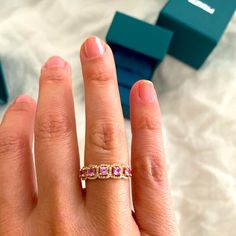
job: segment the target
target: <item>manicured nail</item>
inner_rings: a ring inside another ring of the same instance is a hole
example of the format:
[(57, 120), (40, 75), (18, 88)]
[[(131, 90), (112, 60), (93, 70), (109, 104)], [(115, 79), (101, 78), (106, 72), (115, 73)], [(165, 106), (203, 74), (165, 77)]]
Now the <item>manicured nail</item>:
[(65, 62), (63, 59), (57, 56), (55, 56), (50, 58), (49, 58), (46, 64), (46, 67), (49, 68), (60, 67), (58, 68), (63, 67), (64, 67), (66, 63)]
[(152, 82), (147, 80), (142, 80), (144, 81), (140, 82), (139, 87), (139, 95), (141, 99), (145, 102), (154, 102), (156, 99), (156, 92)]
[(33, 101), (32, 98), (28, 97), (30, 96), (25, 95), (21, 95), (19, 96), (15, 99), (16, 104), (17, 103), (28, 102), (32, 102)]
[(105, 50), (104, 48), (104, 44), (103, 43), (100, 39), (96, 37), (92, 37), (92, 38), (87, 39), (84, 45), (85, 49), (85, 51), (86, 57), (91, 58), (89, 59), (99, 57), (103, 55)]

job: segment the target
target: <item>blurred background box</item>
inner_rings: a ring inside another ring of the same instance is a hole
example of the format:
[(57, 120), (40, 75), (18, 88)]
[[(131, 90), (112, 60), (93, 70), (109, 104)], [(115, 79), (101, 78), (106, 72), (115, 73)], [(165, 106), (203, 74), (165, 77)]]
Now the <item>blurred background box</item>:
[(130, 117), (130, 98), (129, 100), (130, 94), (130, 88), (129, 88), (119, 85), (119, 90), (121, 101), (122, 108), (123, 110), (123, 114), (125, 118), (129, 119)]
[(3, 72), (1, 62), (0, 64), (0, 105), (3, 104), (7, 103), (8, 101), (8, 97), (9, 97), (7, 88), (6, 81), (5, 81)]
[(164, 27), (174, 32), (174, 34), (168, 53), (178, 59), (196, 69), (200, 68), (219, 41), (229, 22), (236, 8), (236, 0), (219, 1), (213, 0), (206, 0), (202, 1), (198, 0), (170, 0), (161, 11), (160, 15), (157, 21), (157, 25)]

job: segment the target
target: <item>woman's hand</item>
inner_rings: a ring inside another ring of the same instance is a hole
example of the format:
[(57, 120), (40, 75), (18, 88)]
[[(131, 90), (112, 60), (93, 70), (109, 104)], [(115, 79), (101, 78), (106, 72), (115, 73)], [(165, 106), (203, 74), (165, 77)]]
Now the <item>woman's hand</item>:
[[(177, 235), (177, 230), (172, 211), (167, 181), (161, 130), (161, 115), (155, 91), (151, 82), (145, 81), (139, 81), (133, 86), (130, 97), (131, 101), (132, 149), (132, 166), (133, 170), (132, 185), (132, 195), (135, 214), (131, 210), (130, 184), (127, 179), (86, 180), (86, 189), (82, 189), (79, 173), (80, 168), (71, 80), (71, 70), (70, 65), (59, 57), (51, 57), (41, 69), (39, 96), (37, 105), (30, 97), (24, 95), (17, 98), (7, 111), (0, 126), (0, 235), (13, 236), (23, 235), (30, 236), (62, 235), (103, 236), (134, 236), (139, 235), (168, 236)], [(128, 164), (128, 154), (124, 123), (117, 84), (116, 73), (112, 52), (108, 45), (97, 38), (93, 37), (86, 40), (81, 49), (81, 58), (84, 80), (86, 113), (85, 164)], [(34, 155), (33, 159), (32, 148), (33, 136), (35, 144)]]

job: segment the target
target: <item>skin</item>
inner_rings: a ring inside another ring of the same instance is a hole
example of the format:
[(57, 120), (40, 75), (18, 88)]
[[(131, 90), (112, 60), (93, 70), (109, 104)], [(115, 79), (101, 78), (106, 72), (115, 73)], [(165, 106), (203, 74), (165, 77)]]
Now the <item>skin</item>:
[[(78, 175), (80, 169), (78, 144), (77, 140), (71, 78), (71, 69), (69, 63), (58, 57), (51, 57), (42, 68), (40, 77), (38, 102), (25, 95), (19, 96), (7, 109), (0, 126), (0, 235), (14, 236), (19, 235), (33, 236), (42, 235), (123, 236), (131, 235), (154, 236), (176, 236), (178, 233), (170, 200), (163, 147), (161, 125), (161, 114), (156, 94), (152, 83), (144, 80), (135, 83), (132, 88), (130, 96), (132, 136), (132, 150), (131, 155), (133, 174), (132, 179), (132, 189), (130, 189), (130, 181), (125, 179), (119, 180), (112, 179), (104, 180), (87, 180), (86, 189), (82, 189), (81, 181)], [(108, 45), (93, 36), (85, 41), (81, 48), (81, 61), (84, 81), (86, 113), (85, 164), (119, 163), (128, 164), (128, 153), (124, 122), (120, 101), (114, 61), (112, 52)], [(131, 200), (131, 194), (134, 208), (132, 213)]]

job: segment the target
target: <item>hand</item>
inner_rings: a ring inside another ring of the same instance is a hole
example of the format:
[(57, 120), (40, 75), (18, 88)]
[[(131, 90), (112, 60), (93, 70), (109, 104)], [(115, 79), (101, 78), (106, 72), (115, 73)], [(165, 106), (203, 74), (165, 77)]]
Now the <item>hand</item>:
[[(86, 180), (86, 189), (82, 189), (79, 173), (80, 168), (72, 89), (70, 65), (59, 57), (51, 57), (41, 69), (39, 96), (37, 106), (33, 99), (24, 95), (18, 97), (8, 109), (0, 126), (0, 235), (14, 236), (21, 235), (28, 236), (45, 235), (120, 236), (134, 236), (138, 235), (167, 236), (177, 235), (177, 230), (172, 211), (166, 175), (161, 129), (161, 116), (156, 94), (152, 83), (144, 80), (136, 83), (132, 88), (131, 96), (132, 156), (133, 175), (132, 180), (132, 197), (135, 211), (132, 215), (131, 206), (130, 186), (128, 179)], [(116, 72), (112, 52), (108, 45), (97, 38), (93, 37), (86, 40), (81, 49), (81, 58), (85, 91), (86, 121), (85, 164), (117, 163), (128, 164), (127, 143), (116, 77)], [(35, 141), (34, 150), (34, 159), (32, 149), (33, 136)]]

